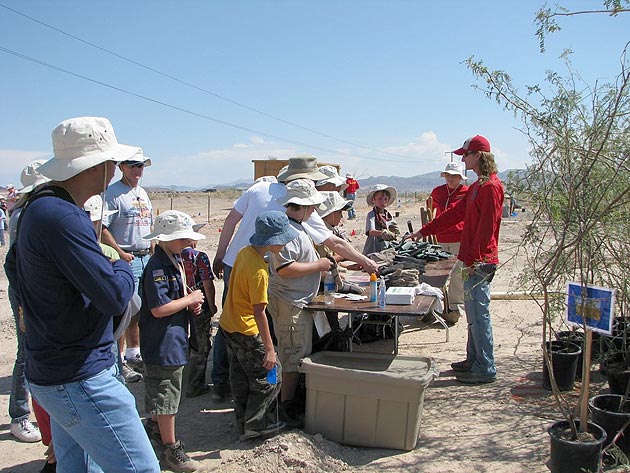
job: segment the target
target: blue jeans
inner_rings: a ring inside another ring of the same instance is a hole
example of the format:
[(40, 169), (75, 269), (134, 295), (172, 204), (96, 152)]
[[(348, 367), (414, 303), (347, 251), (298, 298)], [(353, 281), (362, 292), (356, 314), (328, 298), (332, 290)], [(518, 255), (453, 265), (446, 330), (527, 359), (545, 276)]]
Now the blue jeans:
[(17, 352), (12, 375), (12, 381), (9, 402), (9, 415), (12, 422), (18, 422), (29, 417), (30, 413), (29, 402), (29, 392), (24, 372), (25, 368), (25, 333), (20, 329), (18, 305), (16, 295), (13, 289), (9, 285), (8, 294), (11, 308), (14, 316), (16, 329)]
[(85, 380), (54, 386), (42, 386), (31, 383), (31, 392), (40, 405), (49, 413), (56, 457), (58, 462), (57, 469), (58, 473), (93, 472), (159, 472), (160, 468), (155, 454), (144, 429), (135, 406), (135, 399), (126, 387), (117, 380), (118, 369), (115, 365)]
[(478, 375), (492, 377), (496, 376), (496, 370), (493, 352), (493, 337), (490, 312), (490, 282), (487, 275), (474, 274), (464, 281), (464, 304), (468, 326), (467, 359), (472, 365), (471, 371)]
[[(213, 361), (211, 375), (213, 384), (229, 384), (229, 362), (227, 348), (227, 343), (223, 335), (219, 329), (214, 339), (213, 350)], [(224, 290), (222, 300), (222, 304), (224, 304), (226, 299), (232, 267), (225, 264), (223, 277), (224, 281)]]
[[(348, 219), (352, 219), (356, 218), (356, 214), (353, 206), (348, 209)], [(347, 193), (346, 195), (346, 199), (354, 202), (356, 198), (356, 194), (354, 193)]]
[(140, 286), (140, 280), (142, 276), (145, 267), (150, 259), (151, 255), (150, 254), (145, 256), (139, 257), (135, 257), (131, 262), (131, 268), (133, 273), (135, 289), (137, 294), (141, 295)]

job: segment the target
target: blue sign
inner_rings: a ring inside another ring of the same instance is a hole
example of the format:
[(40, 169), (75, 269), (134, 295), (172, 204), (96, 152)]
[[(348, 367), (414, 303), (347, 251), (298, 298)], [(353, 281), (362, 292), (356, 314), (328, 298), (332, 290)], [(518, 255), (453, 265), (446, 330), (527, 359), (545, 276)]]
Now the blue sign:
[(567, 294), (566, 305), (567, 307), (566, 318), (568, 324), (580, 327), (584, 324), (593, 331), (608, 335), (612, 335), (612, 326), (614, 314), (615, 290), (611, 289), (588, 285), (583, 287), (579, 283), (569, 282), (567, 285)]

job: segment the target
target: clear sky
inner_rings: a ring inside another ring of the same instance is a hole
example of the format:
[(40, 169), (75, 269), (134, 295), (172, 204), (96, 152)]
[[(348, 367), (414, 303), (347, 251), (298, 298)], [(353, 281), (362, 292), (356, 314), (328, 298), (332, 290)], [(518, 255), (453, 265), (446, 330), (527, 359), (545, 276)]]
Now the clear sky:
[[(454, 0), (446, 2), (412, 0), (224, 1), (168, 1), (0, 0), (0, 47), (152, 100), (143, 99), (18, 57), (0, 49), (0, 165), (0, 185), (19, 184), (19, 171), (32, 160), (52, 157), (51, 130), (62, 120), (77, 116), (104, 116), (112, 120), (119, 142), (141, 146), (154, 163), (145, 172), (144, 184), (203, 186), (253, 177), (252, 159), (285, 158), (309, 152), (321, 160), (342, 163), (343, 170), (363, 177), (383, 175), (409, 176), (442, 169), (450, 158), (447, 152), (460, 146), (467, 137), (480, 133), (490, 139), (501, 171), (526, 166), (529, 149), (514, 117), (472, 87), (476, 80), (462, 62), (473, 55), (491, 68), (505, 70), (522, 87), (543, 81), (546, 70), (566, 71), (559, 57), (564, 48), (572, 48), (574, 68), (589, 82), (612, 79), (618, 73), (621, 50), (630, 37), (630, 16), (587, 15), (558, 20), (563, 30), (547, 37), (547, 53), (539, 53), (533, 15), (544, 3), (539, 1), (486, 1)], [(2, 7), (4, 5), (76, 37), (197, 87), (190, 87), (70, 37)], [(564, 2), (575, 8), (602, 9), (601, 0)]]

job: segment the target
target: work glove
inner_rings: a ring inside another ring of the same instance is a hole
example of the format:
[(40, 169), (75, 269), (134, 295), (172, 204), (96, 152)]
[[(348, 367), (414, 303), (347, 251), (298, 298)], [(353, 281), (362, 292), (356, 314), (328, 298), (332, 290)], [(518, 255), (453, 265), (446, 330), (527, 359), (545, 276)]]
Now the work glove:
[(392, 241), (396, 239), (396, 235), (392, 232), (388, 230), (382, 230), (382, 239), (385, 241)]
[(393, 222), (388, 226), (388, 230), (396, 235), (400, 235), (401, 232), (399, 227), (397, 223)]

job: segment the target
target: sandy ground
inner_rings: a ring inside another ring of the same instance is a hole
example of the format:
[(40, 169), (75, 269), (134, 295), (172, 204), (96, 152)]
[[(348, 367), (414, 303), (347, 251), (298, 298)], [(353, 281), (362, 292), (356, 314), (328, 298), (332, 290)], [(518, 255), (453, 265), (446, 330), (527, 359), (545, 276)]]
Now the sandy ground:
[[(535, 302), (519, 300), (494, 300), (492, 304), (496, 362), (499, 372), (498, 381), (492, 385), (470, 386), (457, 383), (448, 364), (463, 358), (465, 351), (466, 325), (461, 321), (450, 329), (450, 342), (445, 342), (445, 330), (438, 324), (427, 325), (414, 318), (402, 319), (405, 328), (400, 337), (400, 354), (431, 356), (441, 370), (440, 376), (426, 392), (417, 447), (412, 451), (403, 451), (345, 446), (296, 430), (265, 440), (240, 442), (232, 423), (232, 411), (230, 403), (214, 404), (208, 395), (193, 399), (183, 398), (177, 418), (177, 432), (191, 456), (201, 462), (202, 471), (255, 471), (260, 473), (282, 471), (317, 472), (339, 472), (363, 470), (437, 472), (548, 472), (548, 426), (559, 417), (551, 395), (541, 388), (542, 369), (540, 349), (541, 331), (541, 314)], [(0, 471), (22, 473), (39, 471), (43, 463), (44, 445), (18, 443), (9, 433), (8, 403), (15, 352), (15, 328), (7, 297), (5, 275), (2, 271), (0, 286)], [(231, 207), (231, 200), (213, 194), (209, 203), (206, 197), (179, 195), (153, 199), (154, 206), (163, 211), (172, 207), (190, 213), (199, 222), (210, 222), (202, 231), (207, 237), (198, 247), (214, 256), (223, 219)], [(512, 278), (519, 272), (519, 259), (513, 257), (528, 214), (524, 213), (502, 222), (500, 246), (502, 265), (492, 285), (492, 292), (519, 290)], [(358, 220), (344, 222), (349, 234), (355, 229), (354, 245), (361, 249), (365, 238), (361, 234), (367, 208), (358, 202)], [(419, 229), (418, 204), (403, 201), (402, 207), (390, 209), (400, 212), (402, 227), (408, 218)], [(140, 383), (130, 385), (142, 415), (144, 385)], [(391, 350), (391, 340), (362, 345), (365, 350), (380, 351)], [(595, 374), (594, 390), (602, 389), (602, 379)], [(223, 287), (222, 281), (217, 281), (218, 301)], [(3, 262), (6, 249), (2, 248), (0, 255)], [(577, 385), (572, 397), (577, 398)]]

